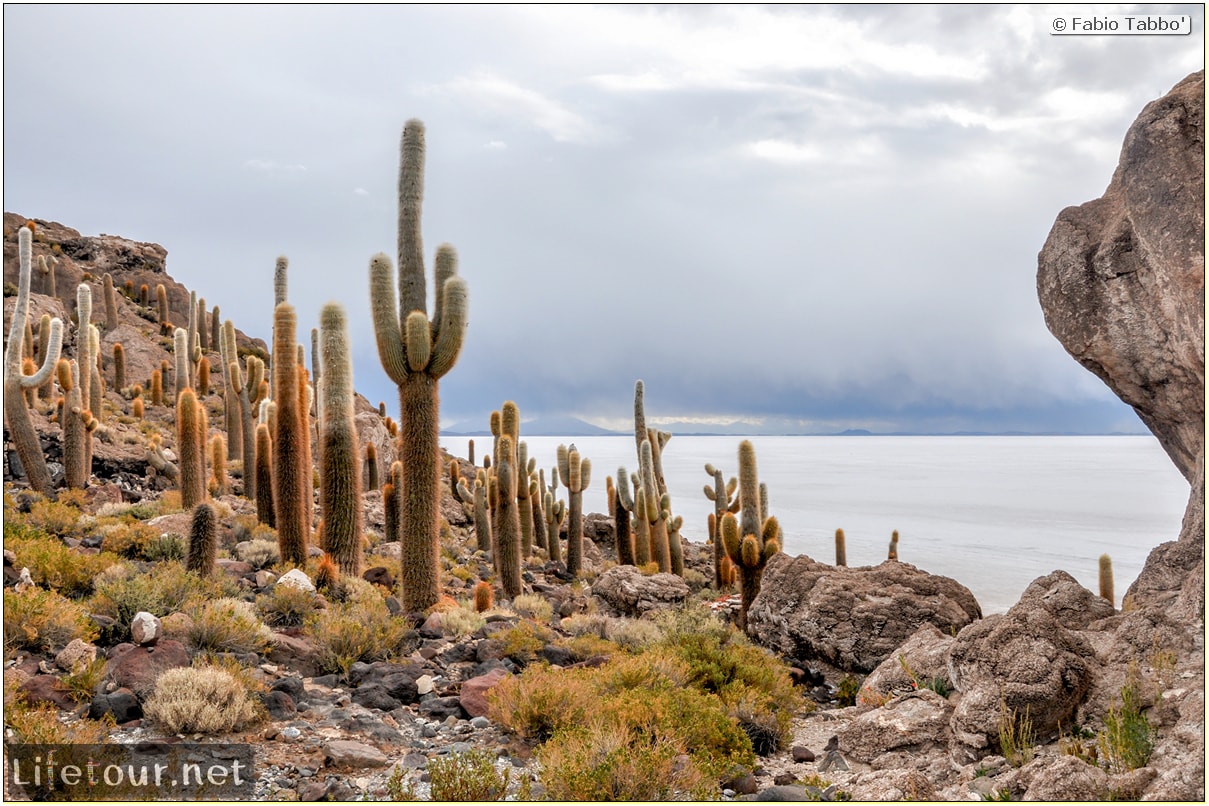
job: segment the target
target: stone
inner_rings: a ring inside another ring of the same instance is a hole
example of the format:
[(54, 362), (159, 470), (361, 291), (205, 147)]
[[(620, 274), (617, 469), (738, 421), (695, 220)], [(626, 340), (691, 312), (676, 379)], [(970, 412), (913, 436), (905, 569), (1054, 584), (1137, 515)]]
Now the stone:
[(954, 636), (944, 634), (931, 624), (925, 624), (868, 675), (863, 682), (858, 699), (859, 703), (876, 704), (896, 695), (912, 691), (926, 684), (929, 679), (948, 679), (948, 654), (954, 640)]
[(363, 578), (372, 584), (381, 586), (389, 591), (395, 590), (395, 578), (391, 571), (384, 567), (378, 566), (367, 569), (363, 574)]
[(352, 700), (363, 707), (385, 711), (393, 710), (401, 705), (399, 701), (392, 697), (382, 685), (374, 683), (370, 683), (359, 686), (353, 691)]
[(801, 763), (814, 761), (816, 757), (812, 751), (805, 747), (798, 745), (791, 747), (791, 755), (794, 762)]
[(388, 764), (388, 757), (378, 749), (366, 744), (350, 740), (333, 740), (326, 743), (323, 751), (326, 766), (360, 769), (370, 767), (382, 767)]
[(839, 730), (838, 736), (850, 759), (870, 764), (880, 756), (893, 751), (908, 751), (919, 754), (938, 748), (947, 748), (950, 736), (949, 723), (953, 709), (946, 699), (930, 690), (923, 689), (893, 699), (882, 707), (876, 708), (859, 715)]
[(297, 713), (297, 706), (295, 701), (287, 692), (278, 689), (268, 691), (262, 696), (262, 701), (270, 717), (275, 720), (285, 720), (292, 719)]
[(751, 795), (756, 793), (758, 789), (758, 783), (754, 775), (747, 774), (723, 783), (724, 788), (733, 790), (737, 795)]
[(1020, 603), (1031, 602), (1048, 611), (1067, 630), (1082, 630), (1094, 621), (1112, 616), (1115, 611), (1112, 604), (1082, 586), (1067, 572), (1059, 570), (1034, 580), (1021, 595)]
[(463, 713), (458, 696), (437, 697), (433, 696), (420, 701), (419, 710), (420, 714), (433, 718), (445, 719), (450, 716), (461, 717)]
[(283, 632), (273, 632), (265, 657), (269, 662), (289, 668), (304, 677), (315, 677), (320, 673), (319, 650), (309, 639)]
[(159, 675), (171, 668), (185, 668), (191, 666), (191, 657), (184, 645), (174, 640), (162, 639), (154, 647), (137, 647), (132, 644), (119, 645), (110, 650), (110, 656), (104, 671), (104, 679), (118, 687), (127, 687), (142, 701), (146, 701), (153, 691)]
[(417, 694), (422, 696), (431, 693), (434, 688), (434, 681), (432, 676), (425, 674), (415, 679), (417, 690)]
[(1102, 198), (1060, 212), (1038, 257), (1037, 288), (1047, 327), (1078, 362), (1102, 379), (1149, 427), (1186, 479), (1192, 480), (1197, 457), (1204, 449), (1205, 264), (1204, 71), (1185, 77), (1165, 96), (1147, 105), (1127, 131), (1113, 178)]
[(76, 637), (71, 642), (55, 656), (55, 663), (58, 668), (68, 673), (77, 673), (86, 668), (97, 659), (97, 647)]
[(811, 799), (806, 789), (802, 787), (788, 783), (779, 784), (763, 789), (749, 799), (753, 801), (776, 802), (797, 802), (806, 801)]
[(871, 771), (860, 774), (843, 787), (853, 801), (937, 801), (937, 794), (931, 781), (919, 771), (903, 769), (888, 769)]
[(177, 640), (184, 640), (194, 625), (193, 619), (187, 614), (182, 611), (165, 615), (161, 620), (161, 637)]
[(275, 681), (271, 684), (270, 689), (276, 691), (281, 691), (287, 694), (297, 703), (305, 700), (305, 688), (302, 678), (295, 676), (286, 676)]
[(890, 656), (922, 625), (930, 623), (944, 633), (958, 630), (982, 616), (980, 607), (970, 590), (953, 579), (924, 572), (911, 564), (890, 560), (873, 567), (837, 567), (815, 561), (804, 554), (793, 558), (781, 553), (768, 560), (759, 592), (748, 613), (748, 630), (758, 643), (796, 661), (823, 660), (846, 671), (869, 673)]
[(486, 717), (488, 709), (487, 693), (503, 679), (510, 675), (502, 669), (496, 669), (484, 675), (467, 680), (462, 685), (459, 697), (459, 702), (463, 710), (471, 717)]
[(276, 581), (275, 585), (292, 585), (303, 590), (313, 593), (316, 589), (313, 582), (305, 572), (298, 568), (294, 568), (284, 574)]
[(138, 612), (133, 618), (130, 625), (130, 632), (133, 643), (140, 646), (147, 646), (154, 645), (160, 638), (162, 634), (162, 624), (159, 618), (148, 612)]
[(137, 719), (141, 719), (143, 715), (141, 704), (138, 699), (130, 689), (124, 688), (119, 688), (111, 692), (96, 695), (90, 705), (89, 712), (89, 719), (101, 719), (107, 714), (111, 714), (115, 722), (120, 725)]
[(599, 576), (593, 586), (593, 593), (615, 611), (627, 616), (640, 616), (650, 611), (673, 608), (682, 604), (689, 596), (689, 587), (680, 576), (662, 572), (645, 577), (635, 566), (621, 565), (609, 569)]
[(957, 761), (972, 761), (997, 749), (1000, 724), (1004, 709), (1022, 718), (1026, 712), (1038, 736), (1057, 730), (1059, 723), (1072, 724), (1072, 715), (1091, 687), (1096, 654), (1083, 635), (1066, 630), (1049, 611), (1030, 600), (1023, 600), (1004, 614), (995, 614), (960, 631), (950, 651), (950, 680), (961, 695), (951, 719)]
[(29, 678), (20, 684), (19, 689), (31, 705), (45, 704), (51, 704), (62, 710), (71, 710), (76, 704), (69, 691), (54, 674), (39, 674)]

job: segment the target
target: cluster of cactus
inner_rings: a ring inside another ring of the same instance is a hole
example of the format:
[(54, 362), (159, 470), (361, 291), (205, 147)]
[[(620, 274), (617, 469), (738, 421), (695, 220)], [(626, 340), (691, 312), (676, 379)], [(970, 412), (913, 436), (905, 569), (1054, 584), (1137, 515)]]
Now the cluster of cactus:
[(708, 462), (703, 469), (713, 481), (713, 486), (705, 485), (703, 489), (706, 498), (714, 504), (715, 511), (708, 516), (708, 538), (713, 550), (714, 579), (715, 587), (720, 590), (733, 585), (733, 568), (727, 569), (723, 563), (730, 564), (717, 529), (726, 512), (739, 512), (739, 500), (737, 496), (738, 479), (733, 477), (728, 481), (724, 481), (723, 473), (712, 464)]
[(467, 322), (467, 287), (457, 275), (456, 253), (448, 244), (438, 247), (435, 263), (435, 312), (430, 321), (427, 311), (425, 268), (420, 230), (425, 152), (423, 124), (414, 119), (406, 123), (401, 140), (398, 192), (398, 296), (395, 292), (395, 272), (387, 255), (379, 254), (370, 259), (370, 301), (377, 346), (383, 368), (399, 390), (401, 409), (399, 444), (402, 467), (399, 514), (403, 606), (410, 611), (422, 611), (439, 601), (439, 510), (440, 472), (438, 380), (454, 367), (461, 350)]
[(28, 316), (32, 267), (32, 230), (22, 226), (18, 235), (20, 269), (17, 300), (9, 330), (10, 337), (5, 355), (4, 372), (4, 407), (6, 421), (20, 461), (31, 487), (40, 493), (48, 496), (53, 494), (52, 480), (28, 408), (24, 390), (41, 386), (47, 382), (58, 364), (62, 341), (62, 323), (58, 318), (51, 320), (49, 336), (45, 346), (42, 364), (33, 374), (27, 374), (23, 369), (24, 337)]
[(630, 477), (634, 488), (633, 499), (629, 497), (625, 484), (626, 470), (619, 467), (617, 491), (619, 507), (633, 513), (634, 559), (640, 566), (654, 561), (661, 572), (669, 572), (683, 575), (683, 551), (679, 530), (682, 524), (682, 518), (672, 516), (671, 503), (662, 469), (662, 451), (671, 437), (670, 433), (646, 426), (643, 380), (635, 383), (634, 415), (635, 419), (635, 436), (638, 452), (638, 473)]
[(461, 479), (455, 488), (458, 497), (465, 503), (473, 507), (477, 549), (492, 557), (494, 563), (492, 521), (489, 509), (489, 475), (487, 469), (478, 469), (472, 488), (465, 479)]
[(724, 513), (720, 527), (721, 535), (726, 552), (738, 575), (740, 584), (741, 606), (739, 617), (739, 627), (746, 631), (748, 610), (759, 591), (763, 572), (769, 559), (781, 550), (781, 531), (776, 517), (767, 515), (767, 489), (759, 483), (754, 447), (750, 441), (744, 440), (739, 447), (739, 485), (740, 519), (731, 512)]

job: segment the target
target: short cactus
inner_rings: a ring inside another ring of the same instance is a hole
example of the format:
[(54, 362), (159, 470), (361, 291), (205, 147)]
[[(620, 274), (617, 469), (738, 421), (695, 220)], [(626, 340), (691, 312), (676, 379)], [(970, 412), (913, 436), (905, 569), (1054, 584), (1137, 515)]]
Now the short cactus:
[(210, 442), (211, 460), (211, 478), (209, 486), (214, 496), (220, 497), (228, 494), (229, 488), (227, 470), (227, 443), (221, 434), (215, 434)]
[(365, 447), (365, 476), (366, 480), (365, 487), (365, 491), (373, 491), (379, 489), (379, 465), (376, 446), (372, 443), (367, 443)]
[(836, 559), (835, 566), (847, 566), (846, 551), (846, 538), (843, 528), (837, 528), (835, 532), (835, 555)]
[(739, 617), (739, 627), (746, 632), (748, 610), (759, 591), (762, 575), (768, 560), (781, 550), (781, 531), (776, 518), (771, 516), (766, 517), (762, 510), (754, 448), (749, 440), (744, 440), (739, 447), (739, 490), (741, 506), (741, 520), (728, 511), (724, 516), (720, 528), (725, 549), (738, 574), (740, 581), (741, 607)]
[(114, 376), (114, 388), (120, 392), (125, 386), (125, 351), (123, 345), (119, 342), (115, 342), (112, 347)]
[(1099, 595), (1111, 605), (1115, 607), (1115, 601), (1114, 582), (1112, 564), (1110, 555), (1106, 553), (1101, 555), (1099, 559)]
[(273, 467), (271, 434), (268, 423), (260, 423), (256, 426), (254, 440), (254, 460), (253, 471), (250, 475), (245, 469), (245, 487), (249, 478), (253, 478), (259, 493), (255, 498), (258, 522), (274, 528), (276, 521), (274, 504), (272, 467)]
[(485, 581), (480, 581), (473, 587), (473, 599), (476, 612), (483, 613), (491, 609), (494, 603), (494, 593), (491, 584)]
[(713, 486), (704, 485), (704, 493), (707, 499), (714, 503), (715, 507), (712, 519), (708, 521), (709, 527), (709, 539), (713, 546), (715, 587), (719, 589), (724, 587), (722, 560), (726, 556), (724, 547), (716, 528), (726, 512), (739, 512), (739, 500), (736, 495), (738, 484), (737, 478), (733, 477), (728, 482), (724, 482), (723, 473), (708, 462), (705, 466), (705, 471), (713, 481)]
[(888, 552), (888, 560), (899, 561), (898, 547), (899, 539), (899, 534), (897, 530), (893, 530)]
[(212, 506), (204, 502), (199, 504), (193, 509), (186, 563), (186, 570), (207, 578), (213, 574), (217, 557), (217, 516)]

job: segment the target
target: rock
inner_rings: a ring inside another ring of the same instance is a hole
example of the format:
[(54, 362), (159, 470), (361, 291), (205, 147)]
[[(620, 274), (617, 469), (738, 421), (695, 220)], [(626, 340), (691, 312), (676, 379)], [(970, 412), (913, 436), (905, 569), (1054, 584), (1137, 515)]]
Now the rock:
[(761, 588), (748, 613), (748, 632), (761, 644), (793, 660), (821, 659), (846, 671), (870, 672), (895, 652), (922, 624), (930, 623), (944, 633), (959, 629), (981, 617), (981, 609), (971, 592), (955, 580), (922, 571), (909, 564), (890, 560), (873, 567), (838, 567), (820, 563), (803, 554), (795, 558), (780, 553), (770, 559), (764, 573)]
[(1027, 799), (1039, 801), (1077, 801), (1102, 800), (1108, 792), (1109, 775), (1103, 770), (1089, 764), (1074, 756), (1061, 755), (1057, 757), (1039, 757), (1005, 777), (1005, 785), (1010, 789), (1025, 791)]
[(17, 581), (13, 587), (15, 591), (19, 593), (34, 588), (35, 584), (32, 579), (31, 573), (26, 566), (20, 569)]
[(19, 689), (31, 705), (36, 705), (44, 703), (53, 705), (60, 709), (67, 710), (74, 708), (76, 704), (69, 691), (54, 674), (39, 674), (29, 678), (20, 684)]
[(312, 781), (308, 781), (297, 786), (297, 801), (302, 802), (316, 802), (322, 799), (327, 793), (328, 786), (326, 782)]
[(937, 795), (934, 787), (927, 777), (916, 770), (894, 769), (872, 771), (860, 774), (844, 787), (852, 801), (937, 801)]
[(689, 596), (689, 588), (681, 577), (668, 573), (659, 573), (645, 577), (635, 566), (623, 565), (613, 567), (601, 574), (593, 586), (593, 593), (615, 610), (626, 616), (640, 616), (647, 612), (680, 606)]
[(896, 695), (912, 691), (933, 679), (948, 680), (948, 654), (954, 640), (953, 636), (944, 634), (931, 624), (925, 624), (865, 678), (857, 702), (869, 704), (876, 704)]
[(800, 786), (788, 784), (778, 784), (760, 791), (750, 798), (751, 801), (780, 802), (798, 802), (811, 800), (807, 790)]
[(432, 676), (426, 674), (416, 678), (417, 695), (423, 695), (430, 694), (434, 688), (434, 681)]
[(1030, 600), (1023, 600), (1004, 614), (995, 614), (960, 631), (950, 652), (950, 681), (961, 694), (951, 721), (958, 756), (971, 761), (998, 748), (1000, 723), (1004, 709), (1021, 719), (1026, 713), (1038, 738), (1057, 730), (1059, 723), (1071, 724), (1072, 715), (1091, 687), (1095, 658), (1092, 647), (1082, 635), (1066, 630), (1049, 611)]
[(758, 789), (758, 783), (754, 775), (746, 774), (732, 780), (728, 781), (723, 784), (724, 788), (733, 790), (737, 795), (751, 795), (756, 793)]
[(487, 693), (502, 680), (510, 675), (502, 669), (495, 669), (487, 674), (467, 680), (462, 685), (459, 697), (459, 702), (463, 710), (471, 717), (485, 717), (488, 711)]
[(159, 675), (171, 668), (183, 668), (191, 666), (191, 657), (185, 646), (174, 640), (162, 639), (154, 647), (137, 647), (132, 644), (123, 644), (113, 648), (104, 672), (104, 679), (117, 686), (129, 688), (142, 701), (146, 701), (153, 691)]
[(305, 572), (298, 568), (294, 568), (284, 574), (277, 580), (276, 585), (292, 585), (303, 590), (314, 593), (316, 589), (313, 582)]
[(120, 725), (143, 717), (141, 703), (131, 690), (126, 688), (119, 688), (111, 692), (96, 695), (90, 704), (89, 719), (101, 719), (107, 714), (111, 714), (115, 722)]
[(324, 747), (324, 758), (326, 766), (352, 768), (357, 769), (369, 767), (382, 767), (387, 765), (388, 759), (385, 754), (373, 747), (362, 743), (350, 740), (333, 740), (326, 743)]
[(1191, 481), (1197, 457), (1204, 448), (1205, 397), (1204, 374), (1204, 202), (1204, 71), (1184, 78), (1165, 96), (1147, 105), (1127, 132), (1116, 171), (1102, 198), (1061, 211), (1038, 257), (1037, 290), (1048, 328), (1078, 362), (1102, 379), (1123, 401), (1130, 404), (1158, 439), (1181, 472)]
[(301, 702), (305, 699), (305, 688), (302, 678), (295, 676), (288, 676), (279, 679), (273, 682), (270, 689), (274, 691), (282, 691), (291, 697), (296, 703)]
[(314, 677), (320, 673), (318, 648), (308, 639), (282, 632), (274, 632), (269, 647), (265, 656), (268, 661), (281, 666), (285, 666), (304, 677)]
[(448, 696), (444, 697), (431, 697), (420, 701), (419, 710), (420, 714), (433, 718), (444, 719), (451, 716), (460, 718), (463, 714), (458, 696)]
[(1021, 596), (1020, 603), (1030, 602), (1048, 611), (1067, 630), (1081, 630), (1094, 621), (1111, 616), (1116, 612), (1111, 603), (1083, 587), (1067, 572), (1059, 570), (1037, 579), (1029, 585)]
[(130, 632), (133, 643), (140, 646), (152, 646), (160, 639), (162, 632), (162, 624), (159, 618), (148, 612), (138, 612), (133, 618), (130, 625)]
[(893, 699), (882, 707), (865, 712), (840, 729), (838, 735), (843, 746), (848, 748), (847, 757), (866, 763), (871, 763), (880, 756), (893, 751), (909, 751), (920, 755), (938, 747), (947, 747), (949, 739), (949, 720), (953, 709), (946, 699), (926, 688)]
[(816, 757), (812, 751), (802, 746), (796, 745), (791, 748), (791, 754), (793, 761), (797, 763), (810, 762), (814, 761)]
[(367, 708), (376, 709), (389, 712), (402, 704), (392, 696), (382, 685), (375, 683), (359, 685), (352, 693), (352, 701)]
[(297, 706), (295, 700), (287, 693), (279, 689), (275, 689), (263, 694), (262, 701), (271, 718), (278, 721), (292, 719), (297, 713)]
[(194, 625), (193, 619), (187, 614), (183, 612), (175, 612), (167, 615), (161, 619), (161, 637), (177, 640), (184, 640)]
[(78, 638), (73, 640), (55, 656), (55, 663), (58, 668), (68, 673), (77, 673), (97, 660), (97, 647)]
[(823, 759), (819, 762), (818, 767), (819, 772), (838, 771), (848, 771), (850, 767), (842, 754), (836, 749), (825, 751)]
[[(372, 584), (379, 585), (389, 591), (395, 590), (395, 578), (391, 571), (384, 567), (379, 566), (367, 569), (363, 574), (363, 578)], [(399, 545), (395, 543), (391, 545)]]

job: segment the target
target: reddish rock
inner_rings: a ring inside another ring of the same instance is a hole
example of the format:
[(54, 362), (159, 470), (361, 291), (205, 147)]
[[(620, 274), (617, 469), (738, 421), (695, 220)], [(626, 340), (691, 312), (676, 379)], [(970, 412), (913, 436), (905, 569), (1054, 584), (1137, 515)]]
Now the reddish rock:
[(30, 704), (50, 703), (63, 710), (70, 710), (77, 704), (70, 695), (69, 691), (55, 675), (40, 674), (32, 677), (22, 683), (19, 688)]
[(462, 684), (459, 700), (462, 709), (471, 717), (486, 716), (488, 712), (487, 692), (510, 674), (505, 669), (494, 669), (483, 675), (469, 679)]
[(189, 667), (191, 663), (190, 655), (184, 645), (177, 641), (165, 639), (150, 647), (137, 647), (132, 644), (120, 644), (112, 650), (104, 674), (105, 680), (119, 687), (129, 688), (143, 701), (153, 692), (158, 677), (168, 669)]

